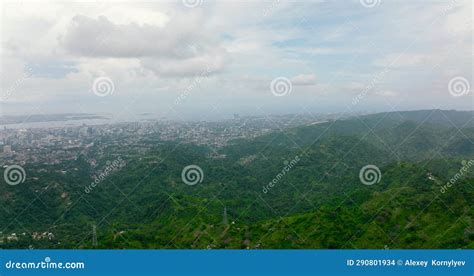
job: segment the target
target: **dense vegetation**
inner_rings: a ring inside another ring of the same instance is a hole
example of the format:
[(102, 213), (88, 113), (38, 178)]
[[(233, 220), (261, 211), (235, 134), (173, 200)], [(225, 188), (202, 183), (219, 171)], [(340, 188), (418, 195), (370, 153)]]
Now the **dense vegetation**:
[[(196, 248), (474, 248), (474, 169), (465, 162), (474, 159), (474, 112), (429, 110), (409, 112), (383, 113), (287, 129), (250, 140), (237, 140), (227, 147), (220, 149), (166, 142), (151, 136), (142, 141), (151, 147), (147, 152), (117, 147), (100, 160), (99, 168), (118, 156), (126, 162), (125, 166), (114, 171), (87, 194), (83, 189), (90, 184), (93, 173), (86, 156), (68, 164), (54, 165), (29, 164), (26, 169), (29, 173), (27, 185), (0, 185), (0, 226), (4, 235), (13, 232), (27, 234), (18, 240), (0, 244), (2, 248)], [(185, 185), (181, 178), (182, 169), (191, 164), (199, 165), (204, 173), (203, 182), (193, 186)], [(360, 169), (369, 164), (378, 166), (381, 172), (381, 181), (371, 186), (363, 185), (359, 178)], [(32, 239), (31, 232), (52, 232), (55, 239)], [(464, 166), (465, 172), (449, 187), (445, 186)], [(92, 225), (97, 225), (97, 247), (92, 243)], [(283, 175), (278, 176), (289, 164), (293, 164)]]

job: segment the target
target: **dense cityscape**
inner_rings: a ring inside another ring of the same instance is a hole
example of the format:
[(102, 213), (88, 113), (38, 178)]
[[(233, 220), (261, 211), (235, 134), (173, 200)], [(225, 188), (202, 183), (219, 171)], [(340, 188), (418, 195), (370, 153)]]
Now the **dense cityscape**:
[(95, 153), (104, 151), (107, 147), (116, 146), (140, 148), (145, 151), (147, 145), (142, 143), (145, 137), (153, 136), (162, 141), (178, 141), (182, 143), (190, 143), (198, 145), (206, 145), (216, 149), (226, 146), (231, 140), (253, 138), (270, 132), (300, 125), (308, 125), (348, 116), (343, 114), (327, 114), (325, 115), (284, 115), (264, 117), (241, 117), (235, 114), (233, 119), (214, 122), (182, 122), (159, 120), (160, 121), (133, 122), (97, 125), (86, 125), (70, 127), (36, 128), (9, 128), (7, 124), (0, 132), (0, 144), (3, 150), (0, 156), (0, 160), (4, 165), (37, 162), (44, 164), (58, 164), (65, 161), (75, 160), (80, 155), (88, 155), (89, 149), (95, 145)]

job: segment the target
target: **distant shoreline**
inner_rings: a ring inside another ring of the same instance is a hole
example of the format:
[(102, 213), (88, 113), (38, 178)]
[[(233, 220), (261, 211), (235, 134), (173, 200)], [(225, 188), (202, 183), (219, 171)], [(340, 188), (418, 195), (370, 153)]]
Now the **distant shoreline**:
[(76, 113), (78, 114), (70, 113), (62, 114), (38, 115), (39, 114), (31, 115), (26, 115), (8, 116), (4, 116), (0, 117), (0, 125), (5, 125), (27, 123), (48, 122), (61, 121), (82, 120), (101, 119), (105, 119), (107, 120), (110, 119), (102, 115), (93, 114), (85, 113)]

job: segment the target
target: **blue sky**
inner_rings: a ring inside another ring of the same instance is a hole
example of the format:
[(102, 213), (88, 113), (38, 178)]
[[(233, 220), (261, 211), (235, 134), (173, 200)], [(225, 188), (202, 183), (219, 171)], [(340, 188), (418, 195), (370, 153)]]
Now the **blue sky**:
[[(112, 113), (120, 117), (132, 118), (146, 111), (173, 118), (224, 118), (234, 113), (249, 114), (378, 111), (440, 108), (472, 110), (472, 5), (471, 1), (401, 1), (379, 0), (344, 1), (230, 1), (183, 0), (179, 1), (81, 2), (60, 1), (50, 2), (6, 2), (2, 4), (1, 101), (0, 106), (3, 114), (25, 114), (75, 112)], [(278, 95), (270, 84), (279, 82), (273, 80), (284, 80), (291, 88)]]

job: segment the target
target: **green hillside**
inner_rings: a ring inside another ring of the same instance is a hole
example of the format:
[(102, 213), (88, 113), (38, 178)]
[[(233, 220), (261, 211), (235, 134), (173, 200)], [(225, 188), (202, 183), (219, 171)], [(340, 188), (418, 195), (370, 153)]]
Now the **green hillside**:
[[(468, 161), (474, 158), (472, 112), (428, 110), (412, 112), (383, 113), (286, 129), (252, 139), (235, 140), (231, 145), (217, 150), (210, 147), (166, 142), (149, 135), (144, 142), (151, 149), (144, 154), (119, 146), (107, 149), (107, 158), (99, 161), (99, 168), (120, 156), (127, 165), (112, 173), (87, 194), (83, 188), (90, 185), (92, 172), (85, 156), (66, 165), (28, 164), (25, 169), (29, 172), (28, 185), (0, 186), (0, 202), (4, 208), (0, 213), (0, 224), (4, 235), (10, 233), (52, 232), (55, 236), (53, 240), (25, 238), (0, 244), (1, 248), (93, 248), (91, 228), (96, 224), (98, 248), (404, 248), (474, 248), (474, 170)], [(193, 186), (185, 185), (181, 178), (182, 169), (191, 164), (199, 165), (205, 174), (202, 183)], [(365, 165), (375, 165), (381, 170), (380, 181), (370, 186), (362, 184), (358, 174)], [(444, 186), (463, 169), (463, 174), (449, 187)], [(215, 158), (216, 153), (225, 157)]]

